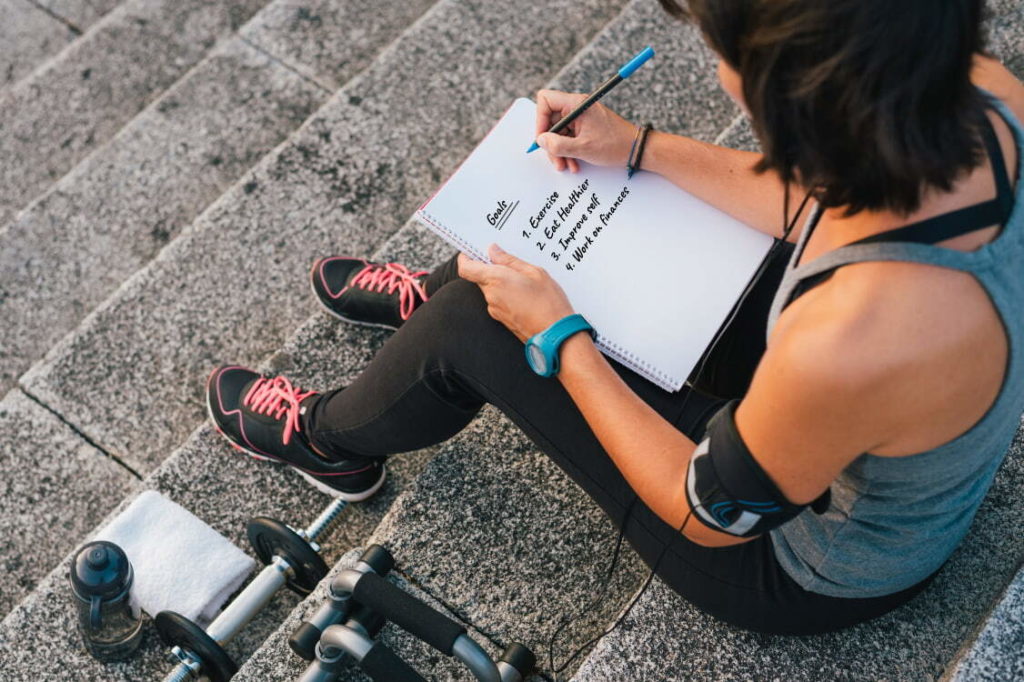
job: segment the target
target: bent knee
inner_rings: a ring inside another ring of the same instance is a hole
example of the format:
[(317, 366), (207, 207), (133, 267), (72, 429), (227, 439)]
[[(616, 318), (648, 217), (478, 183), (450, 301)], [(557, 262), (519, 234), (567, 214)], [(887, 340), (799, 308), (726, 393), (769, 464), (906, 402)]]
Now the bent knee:
[(419, 306), (406, 325), (415, 325), (433, 341), (451, 340), (465, 344), (467, 337), (475, 342), (497, 342), (507, 335), (518, 342), (505, 326), (490, 316), (485, 297), (477, 284), (461, 278), (447, 283), (441, 287), (425, 302)]

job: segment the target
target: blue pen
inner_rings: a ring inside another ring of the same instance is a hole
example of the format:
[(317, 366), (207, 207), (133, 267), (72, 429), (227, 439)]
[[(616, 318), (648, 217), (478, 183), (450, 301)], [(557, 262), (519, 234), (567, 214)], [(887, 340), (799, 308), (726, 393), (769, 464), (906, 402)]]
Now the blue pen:
[[(595, 91), (591, 94), (573, 110), (554, 125), (546, 132), (558, 133), (565, 129), (568, 125), (602, 97), (615, 86), (627, 78), (654, 55), (654, 50), (648, 46), (627, 63), (619, 69), (617, 73), (606, 81)], [(530, 153), (540, 148), (535, 141), (528, 149), (526, 153)]]

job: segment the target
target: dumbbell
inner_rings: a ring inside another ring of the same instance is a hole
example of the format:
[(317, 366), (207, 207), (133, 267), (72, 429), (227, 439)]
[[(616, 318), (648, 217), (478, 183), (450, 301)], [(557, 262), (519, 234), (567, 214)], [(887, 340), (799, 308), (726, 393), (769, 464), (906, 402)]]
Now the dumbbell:
[(155, 616), (155, 626), (163, 641), (172, 648), (172, 659), (178, 663), (163, 682), (182, 682), (204, 675), (214, 682), (229, 680), (237, 671), (237, 666), (223, 649), (269, 601), (283, 584), (304, 597), (327, 575), (328, 567), (319, 553), (320, 547), (315, 541), (328, 529), (348, 504), (345, 500), (336, 499), (305, 529), (296, 531), (282, 522), (266, 517), (254, 517), (247, 525), (247, 538), (265, 567), (205, 630), (183, 616), (172, 611), (163, 611)]
[[(485, 682), (520, 682), (535, 670), (536, 658), (529, 649), (518, 643), (511, 644), (496, 663), (467, 633), (464, 627), (399, 588), (374, 571), (349, 569), (338, 574), (328, 586), (329, 601), (308, 623), (304, 623), (296, 635), (308, 625), (323, 631), (314, 649), (313, 661), (298, 682), (332, 682), (336, 680), (342, 661), (350, 656), (371, 679), (392, 682), (424, 682), (420, 675), (381, 643), (351, 627), (349, 623), (337, 624), (356, 603), (392, 622), (444, 654), (458, 659), (468, 667), (476, 679)], [(307, 644), (305, 635), (300, 643), (300, 652), (292, 642), (292, 648), (302, 655)], [(375, 545), (372, 550), (386, 554), (386, 550)]]

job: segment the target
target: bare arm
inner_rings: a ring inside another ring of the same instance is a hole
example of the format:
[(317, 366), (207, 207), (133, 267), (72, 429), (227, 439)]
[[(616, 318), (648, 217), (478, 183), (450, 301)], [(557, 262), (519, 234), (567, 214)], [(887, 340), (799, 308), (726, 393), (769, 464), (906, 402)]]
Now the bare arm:
[[(690, 138), (654, 130), (649, 135), (641, 165), (643, 170), (659, 173), (678, 186), (755, 229), (777, 237), (782, 235), (783, 184), (774, 173), (755, 174), (753, 167), (761, 155), (705, 143)], [(579, 171), (578, 159), (601, 166), (625, 166), (636, 132), (636, 127), (600, 103), (594, 105), (572, 123), (568, 134), (560, 135), (544, 132), (556, 121), (582, 101), (584, 95), (542, 89), (537, 95), (536, 141), (545, 150), (556, 170)], [(804, 192), (799, 188), (791, 187), (790, 213), (795, 213)]]
[[(746, 224), (764, 233), (781, 238), (783, 230), (783, 184), (773, 172), (757, 174), (752, 168), (762, 156), (758, 153), (735, 150), (660, 131), (651, 131), (642, 162), (643, 169), (660, 174), (681, 188)], [(797, 187), (790, 187), (790, 220), (803, 196), (803, 190)], [(795, 240), (797, 235), (795, 230), (789, 240)]]

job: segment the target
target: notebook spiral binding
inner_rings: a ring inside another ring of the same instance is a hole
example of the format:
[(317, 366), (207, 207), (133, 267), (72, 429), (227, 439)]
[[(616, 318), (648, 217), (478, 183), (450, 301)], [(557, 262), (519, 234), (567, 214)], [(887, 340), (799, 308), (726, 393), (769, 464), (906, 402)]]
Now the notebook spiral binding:
[[(635, 371), (665, 390), (671, 392), (678, 391), (685, 382), (685, 378), (681, 379), (661, 371), (651, 364), (642, 360), (635, 354), (597, 332), (595, 342), (598, 348), (624, 365)], [(490, 262), (487, 258), (471, 245), (446, 228), (442, 223), (421, 208), (415, 215), (433, 228), (450, 243), (457, 248), (472, 255), (481, 261)]]

